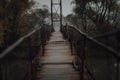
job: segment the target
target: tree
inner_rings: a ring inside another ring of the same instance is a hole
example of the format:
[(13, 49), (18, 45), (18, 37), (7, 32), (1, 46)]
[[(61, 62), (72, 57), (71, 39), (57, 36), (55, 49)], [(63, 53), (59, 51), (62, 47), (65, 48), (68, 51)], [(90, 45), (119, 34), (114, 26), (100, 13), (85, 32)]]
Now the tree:
[(77, 15), (82, 19), (85, 24), (89, 24), (84, 22), (88, 22), (85, 20), (89, 20), (88, 19), (92, 21), (94, 25), (95, 23), (98, 34), (99, 33), (101, 33), (112, 30), (117, 27), (118, 22), (116, 18), (118, 18), (119, 14), (120, 14), (120, 10), (118, 4), (117, 5), (118, 1), (119, 0), (74, 0), (73, 4), (74, 2), (76, 5), (74, 11), (76, 14)]
[(21, 18), (19, 22), (19, 27), (20, 25), (19, 30), (20, 30), (19, 34), (24, 35), (30, 31), (32, 30), (30, 29), (33, 29), (36, 24), (39, 26), (43, 26), (41, 25), (46, 24), (46, 21), (45, 21), (47, 17), (48, 19), (49, 13), (48, 9), (44, 8), (38, 8), (40, 9), (37, 8), (35, 9), (30, 9), (23, 14), (22, 14)]
[(5, 38), (2, 40), (5, 40), (0, 42), (5, 46), (12, 44), (13, 42), (17, 40), (19, 36), (18, 34), (19, 30), (17, 29), (18, 27), (19, 18), (20, 18), (22, 13), (27, 9), (31, 7), (30, 6), (34, 3), (32, 0), (1, 0), (0, 3), (0, 21), (1, 25), (0, 27), (3, 27), (2, 32), (3, 35), (0, 36), (1, 37)]
[(81, 19), (79, 19), (77, 15), (72, 14), (68, 14), (66, 17), (66, 21), (70, 22), (68, 23), (78, 27), (79, 29), (79, 27), (81, 23), (81, 21), (80, 23)]
[[(78, 26), (81, 27), (83, 27), (86, 33), (91, 36), (95, 36), (99, 34), (103, 34), (107, 32), (113, 31), (115, 34), (114, 29), (116, 32), (116, 29), (120, 28), (119, 25), (120, 27), (120, 5), (119, 5), (120, 3), (118, 1), (120, 0), (73, 0), (73, 3), (76, 4), (74, 10), (74, 11), (76, 14), (82, 21), (81, 20), (82, 26)], [(119, 44), (118, 45), (119, 41), (118, 43), (119, 40), (116, 35), (106, 35), (108, 36), (98, 38), (97, 40), (109, 46), (110, 46), (115, 49)]]

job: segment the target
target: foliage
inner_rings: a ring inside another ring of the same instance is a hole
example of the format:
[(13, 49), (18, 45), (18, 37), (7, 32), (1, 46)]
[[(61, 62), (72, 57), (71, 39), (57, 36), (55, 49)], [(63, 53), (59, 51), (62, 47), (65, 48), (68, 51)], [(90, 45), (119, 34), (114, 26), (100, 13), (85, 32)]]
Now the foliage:
[(0, 32), (1, 30), (0, 37), (0, 47), (6, 47), (11, 44), (16, 40), (18, 39), (20, 35), (18, 35), (19, 30), (18, 30), (17, 26), (18, 28), (18, 22), (20, 18), (20, 15), (27, 9), (31, 7), (34, 3), (32, 0), (1, 0), (0, 3), (0, 30), (1, 28)]
[(43, 26), (41, 25), (45, 24), (45, 20), (49, 15), (49, 11), (45, 8), (41, 8), (39, 9), (31, 9), (29, 10), (21, 16), (21, 19), (19, 21), (19, 27), (20, 25), (19, 30), (20, 30), (19, 34), (24, 35), (30, 31), (32, 29), (33, 29), (36, 24), (38, 25), (36, 26)]
[(81, 19), (78, 19), (78, 16), (73, 14), (68, 14), (66, 17), (66, 21), (70, 22), (68, 23), (78, 27), (79, 28), (81, 27), (79, 27), (81, 23)]
[[(69, 22), (70, 22), (76, 26), (83, 31), (84, 31), (90, 36), (102, 35), (100, 36), (102, 37), (96, 38), (94, 36), (94, 38), (103, 43), (115, 49), (116, 50), (118, 50), (118, 46), (120, 46), (119, 43), (119, 34), (117, 29), (120, 29), (120, 7), (119, 3), (120, 4), (119, 0), (73, 0), (73, 2), (71, 3), (75, 4), (74, 11), (75, 14), (74, 15), (72, 14), (71, 16), (71, 14), (67, 16)], [(102, 36), (107, 33), (107, 32), (112, 34), (107, 34), (106, 36)], [(73, 17), (78, 16), (75, 18)], [(113, 35), (114, 33), (115, 35)], [(118, 35), (116, 35), (117, 33)], [(71, 19), (73, 20), (70, 20)], [(77, 22), (78, 21), (80, 22)]]
[[(97, 33), (102, 33), (108, 31), (110, 31), (116, 28), (117, 28), (118, 24), (119, 24), (120, 14), (120, 9), (118, 4), (118, 0), (73, 0), (73, 3), (76, 4), (75, 9), (74, 7), (74, 11), (79, 18), (83, 20), (83, 27), (84, 27), (88, 28), (89, 26), (87, 25), (92, 25), (94, 24), (96, 29), (94, 30), (97, 30)], [(92, 24), (88, 22), (91, 22), (92, 20)]]

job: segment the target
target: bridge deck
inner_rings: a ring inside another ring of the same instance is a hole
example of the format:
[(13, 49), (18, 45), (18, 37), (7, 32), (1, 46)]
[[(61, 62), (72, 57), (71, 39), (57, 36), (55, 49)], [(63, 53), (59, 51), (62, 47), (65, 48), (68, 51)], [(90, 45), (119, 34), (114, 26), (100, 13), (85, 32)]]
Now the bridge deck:
[(36, 76), (37, 74), (36, 78), (38, 78), (35, 80), (80, 80), (79, 76), (79, 72), (74, 69), (71, 63), (73, 62), (71, 61), (75, 58), (72, 56), (71, 55), (70, 46), (68, 42), (64, 40), (62, 35), (61, 33), (57, 31), (58, 32), (53, 32), (51, 38), (50, 36), (50, 41), (48, 41), (45, 47), (45, 55), (41, 57), (38, 58), (41, 59), (42, 63), (45, 63), (42, 65), (42, 69), (41, 70), (36, 72)]

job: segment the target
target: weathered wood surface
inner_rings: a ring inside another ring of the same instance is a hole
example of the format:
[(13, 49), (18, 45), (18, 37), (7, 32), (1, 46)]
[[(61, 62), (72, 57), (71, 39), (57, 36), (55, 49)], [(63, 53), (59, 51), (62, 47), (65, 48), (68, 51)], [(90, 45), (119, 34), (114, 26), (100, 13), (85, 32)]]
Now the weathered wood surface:
[(64, 40), (61, 33), (59, 32), (54, 32), (51, 37), (49, 42), (47, 42), (45, 49), (45, 55), (46, 56), (42, 57), (42, 62), (45, 63), (68, 63), (72, 62), (73, 58), (73, 56), (71, 56), (70, 46), (68, 42)]
[(36, 80), (80, 80), (79, 72), (74, 69), (71, 63), (72, 63), (72, 62), (74, 58), (75, 57), (71, 56), (71, 52), (69, 43), (63, 39), (63, 37), (61, 33), (59, 32), (53, 32), (51, 37), (50, 40), (51, 41), (48, 41), (45, 47), (45, 55), (41, 57), (39, 55), (39, 59), (41, 59), (40, 62), (41, 60), (43, 64), (44, 63), (42, 66), (41, 70), (36, 72)]

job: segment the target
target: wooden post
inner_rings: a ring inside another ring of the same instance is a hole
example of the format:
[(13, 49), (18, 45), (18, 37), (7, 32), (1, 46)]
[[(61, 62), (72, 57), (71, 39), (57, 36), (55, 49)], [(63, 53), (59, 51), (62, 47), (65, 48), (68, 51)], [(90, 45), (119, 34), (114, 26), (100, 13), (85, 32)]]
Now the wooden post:
[[(85, 61), (86, 49), (86, 38), (85, 36), (83, 42), (83, 46), (84, 50), (83, 48), (82, 58), (80, 59), (82, 59), (81, 66), (81, 71), (80, 69), (81, 73), (81, 79), (79, 80), (84, 80), (84, 67)], [(80, 44), (79, 43), (79, 45), (80, 45)]]
[[(117, 80), (120, 80), (120, 59), (118, 57), (117, 60), (116, 73), (117, 75), (116, 76)], [(119, 39), (120, 41), (119, 31), (117, 34), (117, 50), (119, 53), (120, 49), (119, 51), (120, 45), (119, 47), (120, 44)]]
[(31, 38), (29, 36), (28, 41), (29, 53), (30, 66), (30, 72), (31, 80), (34, 80), (33, 71), (33, 61), (32, 63), (33, 58), (32, 53), (32, 49)]
[(0, 80), (3, 80), (2, 68), (2, 64), (1, 66), (2, 62), (0, 60)]
[(120, 66), (119, 63), (120, 65), (120, 59), (118, 57), (117, 59), (117, 64), (116, 69), (117, 73), (116, 77), (117, 79), (115, 80), (120, 80), (120, 70), (119, 72), (120, 68), (119, 70)]

